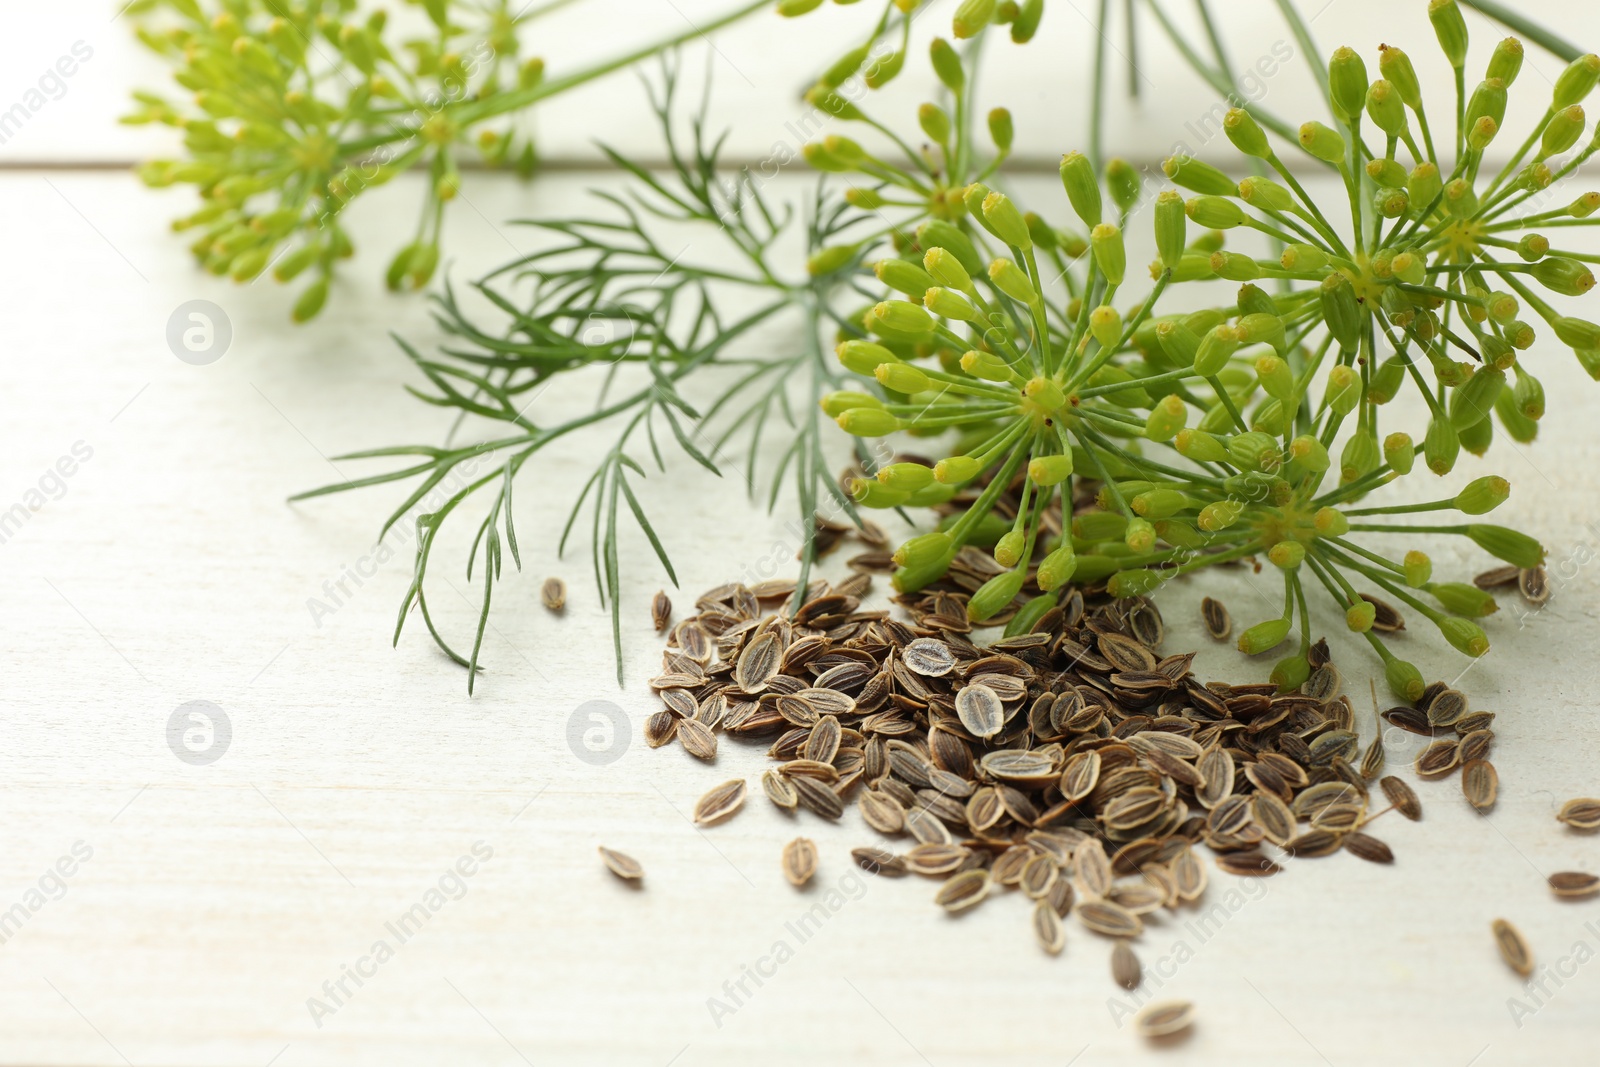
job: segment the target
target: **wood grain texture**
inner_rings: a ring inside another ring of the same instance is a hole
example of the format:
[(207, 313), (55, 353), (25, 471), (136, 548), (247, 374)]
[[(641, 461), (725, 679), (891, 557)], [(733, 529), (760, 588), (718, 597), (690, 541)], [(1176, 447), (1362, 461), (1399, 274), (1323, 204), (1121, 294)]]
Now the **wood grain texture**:
[[(197, 274), (164, 227), (176, 205), (120, 176), (7, 176), (6, 353), (0, 364), (0, 508), (17, 501), (79, 440), (94, 453), (0, 550), (5, 649), (0, 661), (0, 922), (80, 840), (93, 853), (0, 946), (0, 1062), (8, 1064), (775, 1064), (1127, 1064), (1167, 1062), (1136, 1039), (1108, 970), (1110, 945), (1070, 922), (1059, 959), (1038, 949), (1022, 902), (1003, 897), (952, 920), (923, 880), (873, 881), (849, 867), (848, 849), (878, 842), (852, 810), (838, 827), (776, 812), (756, 790), (762, 751), (726, 741), (714, 767), (643, 745), (638, 732), (654, 704), (642, 684), (659, 653), (647, 606), (663, 579), (641, 538), (625, 540), (628, 687), (613, 684), (606, 622), (581, 555), (557, 561), (552, 542), (593, 446), (575, 437), (552, 452), (518, 502), (526, 572), (506, 584), (477, 698), (416, 628), (389, 647), (406, 557), (383, 564), (317, 626), (306, 604), (371, 549), (391, 489), (288, 507), (287, 494), (367, 469), (326, 459), (350, 449), (442, 436), (447, 420), (401, 393), (409, 373), (385, 332), (432, 339), (424, 303), (380, 291), (381, 246), (416, 191), (399, 181), (356, 215), (362, 252), (323, 321), (294, 330), (275, 286), (236, 288)], [(1542, 343), (1526, 355), (1550, 390), (1551, 422), (1535, 447), (1498, 446), (1492, 463), (1465, 458), (1444, 489), (1502, 471), (1517, 487), (1504, 515), (1548, 539), (1556, 596), (1525, 620), (1511, 598), (1490, 631), (1497, 647), (1461, 680), (1476, 707), (1497, 711), (1501, 802), (1487, 818), (1466, 807), (1456, 782), (1422, 783), (1423, 823), (1386, 816), (1373, 828), (1398, 854), (1391, 868), (1337, 855), (1248, 886), (1214, 871), (1206, 906), (1150, 925), (1137, 950), (1160, 999), (1193, 999), (1200, 1020), (1180, 1055), (1193, 1064), (1499, 1064), (1584, 1062), (1595, 1040), (1600, 971), (1560, 959), (1600, 949), (1600, 910), (1550, 899), (1549, 872), (1600, 867), (1600, 844), (1555, 823), (1560, 800), (1596, 792), (1595, 656), (1597, 507), (1591, 383), (1564, 349)], [(772, 518), (685, 464), (644, 486), (674, 541), (686, 593), (793, 555), (784, 507)], [(448, 242), (458, 280), (498, 262), (528, 237), (487, 221), (577, 205), (582, 183), (472, 179)], [(1264, 674), (1200, 632), (1200, 596), (1222, 596), (1243, 626), (1274, 609), (1272, 585), (1239, 570), (1186, 582), (1166, 599), (1172, 647), (1200, 645), (1202, 675)], [(217, 301), (233, 321), (233, 349), (208, 368), (179, 363), (162, 340), (170, 311), (193, 297)], [(207, 767), (180, 763), (166, 743), (168, 716), (189, 700), (215, 701), (233, 726), (227, 753)], [(589, 700), (618, 708), (626, 751), (603, 765), (575, 755), (568, 726)], [(1503, 915), (1524, 931), (1541, 965), (1566, 968), (1532, 995), (1498, 961), (1488, 923)], [(732, 822), (699, 832), (687, 813), (713, 783), (743, 775), (755, 794)], [(473, 591), (453, 561), (434, 593), (444, 627), (466, 635)], [(805, 892), (784, 882), (779, 850), (800, 834), (819, 843), (820, 869)], [(603, 844), (634, 855), (648, 872), (640, 890), (611, 877), (595, 852)], [(1363, 710), (1368, 661), (1332, 628), (1335, 657)], [(390, 928), (443, 881), (439, 906), (402, 945)], [(569, 605), (560, 619), (537, 606), (539, 583), (552, 573), (568, 580)], [(1458, 676), (1462, 659), (1405, 640), (1428, 676)], [(315, 1018), (307, 1003), (360, 964), (333, 1013)], [(1453, 548), (1438, 553), (1436, 571), (1470, 575), (1488, 560)], [(588, 399), (561, 386), (539, 402), (553, 412)], [(394, 951), (382, 965), (361, 962), (381, 939)], [(1418, 746), (1404, 737), (1390, 751), (1399, 766)], [(1513, 1019), (1510, 997), (1535, 1013)]]

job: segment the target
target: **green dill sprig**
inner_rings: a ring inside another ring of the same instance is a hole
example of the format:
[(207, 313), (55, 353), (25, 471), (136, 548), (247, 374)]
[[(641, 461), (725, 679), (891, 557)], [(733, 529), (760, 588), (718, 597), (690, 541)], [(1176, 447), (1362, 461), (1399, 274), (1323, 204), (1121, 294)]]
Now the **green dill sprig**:
[(174, 64), (174, 78), (188, 99), (141, 91), (125, 123), (167, 125), (183, 133), (184, 156), (145, 164), (138, 173), (152, 187), (192, 185), (203, 206), (174, 222), (174, 230), (196, 232), (190, 248), (206, 270), (245, 284), (268, 272), (281, 283), (309, 277), (292, 307), (296, 322), (317, 316), (325, 304), (337, 263), (355, 251), (341, 217), (352, 201), (409, 169), (424, 169), (429, 177), (414, 233), (389, 262), (385, 277), (390, 289), (424, 287), (437, 269), (444, 209), (458, 194), (463, 156), (531, 175), (539, 162), (534, 142), (518, 115), (543, 100), (731, 23), (766, 6), (763, 0), (748, 0), (723, 15), (644, 49), (548, 78), (543, 58), (524, 55), (525, 27), (576, 0), (459, 2), (420, 0), (427, 28), (415, 33), (395, 29), (382, 8), (365, 13), (356, 0), (135, 0), (139, 40)]

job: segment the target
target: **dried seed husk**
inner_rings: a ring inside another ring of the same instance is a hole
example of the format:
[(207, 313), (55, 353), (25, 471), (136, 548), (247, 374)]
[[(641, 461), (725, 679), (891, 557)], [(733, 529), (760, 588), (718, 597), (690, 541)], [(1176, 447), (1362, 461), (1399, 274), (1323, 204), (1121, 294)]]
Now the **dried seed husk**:
[(1116, 938), (1130, 938), (1139, 936), (1143, 930), (1142, 920), (1135, 914), (1122, 906), (1106, 900), (1090, 900), (1078, 903), (1076, 910), (1077, 919), (1090, 931), (1104, 936)]
[(962, 871), (946, 880), (935, 895), (935, 903), (952, 913), (966, 910), (980, 903), (988, 893), (990, 885), (988, 871), (980, 869)]
[(1504, 919), (1495, 919), (1491, 926), (1492, 932), (1501, 955), (1506, 964), (1520, 976), (1527, 977), (1532, 974), (1534, 965), (1531, 951), (1522, 935), (1514, 926)]
[(957, 693), (955, 700), (956, 711), (963, 726), (973, 735), (980, 738), (993, 737), (1003, 729), (1005, 722), (1005, 708), (1000, 698), (994, 690), (983, 684), (970, 684)]
[(550, 577), (544, 582), (541, 589), (541, 599), (544, 606), (552, 612), (560, 612), (564, 609), (566, 602), (566, 586), (563, 580), (557, 577)]
[(1114, 981), (1123, 988), (1130, 991), (1137, 989), (1142, 980), (1142, 967), (1136, 954), (1126, 941), (1120, 940), (1114, 944), (1111, 956), (1111, 970)]
[(1517, 583), (1522, 569), (1512, 564), (1491, 569), (1478, 574), (1472, 581), (1479, 589), (1490, 590), (1511, 585)]
[(1068, 759), (1061, 777), (1060, 789), (1065, 799), (1071, 801), (1081, 800), (1093, 791), (1098, 781), (1102, 764), (1102, 757), (1097, 750), (1076, 753)]
[(666, 630), (671, 618), (672, 608), (671, 602), (663, 591), (658, 591), (652, 600), (651, 611), (653, 625), (656, 632), (662, 632)]
[(1531, 605), (1537, 607), (1543, 606), (1550, 599), (1551, 593), (1545, 568), (1541, 565), (1533, 568), (1525, 569), (1519, 572), (1518, 579), (1519, 590), (1523, 598)]
[(785, 845), (782, 853), (781, 862), (784, 875), (791, 884), (797, 887), (804, 886), (815, 873), (818, 862), (818, 849), (813, 841), (803, 837), (798, 837)]
[(832, 716), (823, 716), (812, 728), (801, 752), (803, 758), (825, 763), (833, 761), (840, 749), (842, 734), (842, 728), (837, 718)]
[(1489, 729), (1480, 729), (1461, 735), (1460, 757), (1463, 765), (1474, 760), (1486, 758), (1494, 737), (1494, 732)]
[(1394, 859), (1392, 851), (1387, 844), (1376, 838), (1362, 832), (1356, 831), (1344, 835), (1343, 846), (1345, 850), (1362, 859), (1373, 863), (1390, 864)]
[(1282, 846), (1295, 836), (1296, 828), (1296, 821), (1288, 806), (1279, 797), (1266, 793), (1260, 793), (1251, 799), (1252, 816), (1255, 822), (1261, 829), (1265, 838), (1275, 844)]
[(1414, 790), (1403, 780), (1393, 776), (1387, 776), (1380, 780), (1379, 784), (1392, 806), (1406, 818), (1411, 821), (1419, 821), (1423, 815), (1420, 800)]
[(1455, 769), (1459, 762), (1459, 740), (1449, 739), (1441, 739), (1431, 743), (1418, 756), (1414, 768), (1419, 776), (1427, 780), (1442, 777)]
[(705, 825), (714, 824), (730, 817), (738, 811), (744, 802), (746, 791), (746, 782), (740, 778), (722, 783), (701, 796), (694, 809), (694, 823)]
[(1227, 608), (1220, 602), (1207, 596), (1201, 603), (1201, 614), (1204, 627), (1211, 638), (1220, 641), (1225, 640), (1230, 636), (1232, 628), (1232, 620)]
[(1575, 829), (1588, 832), (1600, 829), (1600, 799), (1588, 798), (1576, 798), (1565, 803), (1557, 816), (1558, 820)]
[(1170, 1001), (1152, 1004), (1142, 1010), (1136, 1018), (1136, 1026), (1140, 1035), (1148, 1039), (1169, 1037), (1190, 1029), (1194, 1022), (1194, 1007), (1189, 1001)]
[(1600, 877), (1585, 872), (1567, 871), (1549, 875), (1548, 882), (1555, 895), (1562, 898), (1575, 899), (1591, 896), (1600, 891)]
[(606, 867), (617, 877), (629, 881), (643, 880), (644, 874), (642, 867), (636, 860), (624, 853), (600, 846), (598, 850)]
[(677, 738), (686, 752), (699, 759), (706, 761), (714, 760), (717, 752), (717, 739), (715, 734), (701, 722), (691, 718), (682, 720), (678, 725)]
[(1193, 902), (1203, 894), (1208, 882), (1208, 873), (1206, 867), (1192, 849), (1184, 847), (1173, 860), (1172, 869), (1179, 898), (1186, 902)]
[(1330, 662), (1314, 669), (1302, 687), (1302, 693), (1313, 699), (1326, 701), (1332, 699), (1338, 695), (1342, 687), (1342, 678), (1339, 671)]
[(1235, 764), (1230, 751), (1222, 748), (1212, 748), (1203, 754), (1197, 764), (1197, 769), (1205, 782), (1196, 792), (1196, 800), (1207, 810), (1213, 809), (1233, 792), (1235, 784)]
[(1360, 774), (1363, 779), (1369, 781), (1378, 777), (1383, 770), (1386, 760), (1386, 754), (1381, 731), (1373, 739), (1367, 749), (1360, 766)]
[(1046, 900), (1039, 900), (1034, 907), (1032, 917), (1032, 926), (1036, 937), (1042, 948), (1051, 955), (1058, 955), (1065, 947), (1065, 930), (1060, 916)]
[(1437, 728), (1451, 726), (1467, 713), (1467, 705), (1465, 695), (1454, 689), (1446, 688), (1435, 694), (1426, 707), (1425, 712), (1430, 726)]
[(1490, 729), (1496, 716), (1492, 712), (1480, 711), (1466, 714), (1454, 724), (1454, 728), (1458, 735), (1464, 738), (1475, 731)]
[(872, 847), (861, 847), (852, 850), (851, 855), (856, 865), (869, 873), (890, 877), (901, 877), (908, 873), (907, 866), (902, 858), (884, 850)]
[(1462, 786), (1463, 794), (1471, 805), (1480, 812), (1486, 812), (1493, 808), (1497, 799), (1498, 789), (1498, 777), (1494, 766), (1487, 759), (1474, 759), (1462, 768)]

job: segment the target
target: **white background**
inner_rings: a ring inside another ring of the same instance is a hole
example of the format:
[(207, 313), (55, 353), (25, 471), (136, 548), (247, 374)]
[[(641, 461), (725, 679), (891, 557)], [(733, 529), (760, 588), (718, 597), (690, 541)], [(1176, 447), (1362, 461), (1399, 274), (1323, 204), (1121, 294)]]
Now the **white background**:
[[(10, 507), (80, 440), (94, 454), (1, 549), (0, 910), (11, 907), (79, 840), (94, 854), (0, 951), (0, 1062), (11, 1064), (665, 1064), (802, 1063), (1088, 1065), (1144, 1063), (1479, 1065), (1588, 1062), (1600, 1030), (1600, 904), (1553, 902), (1542, 881), (1551, 870), (1600, 868), (1600, 842), (1563, 832), (1552, 813), (1565, 797), (1596, 794), (1595, 653), (1597, 520), (1591, 407), (1599, 387), (1554, 343), (1526, 354), (1549, 390), (1551, 413), (1538, 444), (1463, 460), (1442, 491), (1489, 472), (1514, 481), (1504, 518), (1545, 538), (1559, 586), (1550, 607), (1526, 618), (1514, 597), (1492, 624), (1493, 651), (1461, 681), (1476, 706), (1497, 712), (1501, 803), (1487, 819), (1465, 807), (1454, 780), (1420, 787), (1427, 819), (1374, 825), (1400, 857), (1391, 870), (1341, 856), (1291, 868), (1202, 945), (1176, 916), (1137, 946), (1151, 970), (1181, 942), (1197, 950), (1160, 992), (1197, 1001), (1201, 1023), (1178, 1050), (1148, 1050), (1109, 1011), (1108, 945), (1072, 924), (1062, 959), (1039, 953), (1017, 900), (998, 899), (955, 921), (931, 905), (931, 884), (870, 881), (735, 1015), (715, 1025), (706, 1005), (849, 872), (847, 849), (873, 839), (852, 811), (837, 828), (779, 816), (758, 796), (732, 823), (700, 835), (684, 816), (707, 787), (766, 765), (760, 749), (727, 743), (715, 769), (639, 741), (658, 644), (643, 620), (662, 577), (641, 537), (624, 538), (627, 688), (612, 682), (608, 627), (581, 550), (557, 560), (553, 540), (599, 445), (578, 436), (551, 450), (518, 500), (526, 572), (505, 584), (476, 698), (412, 619), (396, 650), (388, 645), (408, 564), (393, 560), (319, 627), (306, 603), (371, 548), (393, 488), (289, 507), (288, 494), (373, 468), (327, 459), (353, 449), (441, 438), (449, 421), (399, 388), (414, 378), (387, 334), (436, 341), (423, 300), (384, 293), (377, 274), (419, 191), (408, 179), (376, 193), (352, 214), (359, 247), (327, 315), (307, 328), (287, 325), (285, 291), (265, 283), (241, 289), (200, 274), (165, 227), (189, 194), (147, 192), (117, 167), (152, 153), (160, 136), (115, 125), (131, 85), (162, 82), (107, 4), (10, 4), (0, 46), (0, 103), (13, 101), (77, 39), (95, 56), (0, 154), (6, 332), (0, 372), (0, 507)], [(736, 154), (762, 160), (800, 109), (793, 94), (870, 14), (866, 3), (787, 24), (763, 17), (717, 38), (718, 121), (733, 125)], [(788, 501), (770, 517), (704, 472), (682, 465), (643, 489), (681, 569), (680, 601), (787, 548)], [(1013, 105), (1026, 154), (1044, 162), (1083, 138), (1089, 3), (1053, 2), (1038, 43), (989, 69), (988, 93)], [(447, 230), (451, 277), (471, 279), (533, 241), (505, 218), (579, 211), (604, 175), (558, 172), (531, 185), (472, 173)], [(1145, 105), (1114, 103), (1107, 144), (1135, 159), (1156, 160), (1211, 99), (1145, 29)], [(582, 162), (598, 137), (648, 155), (656, 142), (639, 94), (628, 75), (554, 103), (537, 118), (548, 155)], [(306, 1006), (479, 840), (494, 850), (466, 890), (319, 1028)], [(552, 56), (599, 56), (716, 11), (714, 2), (596, 0), (549, 22)], [(1423, 5), (1333, 0), (1313, 26), (1322, 48), (1399, 43), (1436, 72)], [(1487, 924), (1502, 915), (1520, 925), (1544, 964), (1588, 953), (1519, 1028), (1507, 998), (1536, 1002), (1496, 958)], [(227, 357), (202, 369), (175, 360), (162, 337), (173, 308), (199, 297), (223, 306), (235, 332)], [(223, 758), (202, 768), (175, 760), (164, 733), (173, 708), (199, 698), (225, 708), (234, 736)], [(1233, 575), (1206, 575), (1170, 592), (1171, 649), (1194, 647), (1199, 596), (1222, 595), (1244, 619), (1274, 590)], [(613, 701), (630, 721), (626, 753), (595, 767), (569, 749), (568, 717), (594, 699)], [(1272, 3), (1225, 4), (1233, 54), (1256, 57), (1285, 35)], [(442, 627), (464, 641), (476, 615), (455, 554), (433, 595)], [(823, 848), (816, 888), (800, 895), (780, 878), (778, 849), (799, 832)], [(1535, 113), (1560, 64), (1531, 48), (1512, 115)], [(1293, 65), (1271, 83), (1269, 105), (1292, 118), (1315, 115), (1303, 70)], [(1600, 20), (1586, 7), (1542, 2), (1527, 9), (1581, 40), (1600, 40)], [(629, 891), (599, 868), (595, 845), (630, 851), (649, 871), (644, 891)], [(1328, 631), (1360, 710), (1369, 666), (1355, 643)], [(1412, 638), (1401, 642), (1431, 678), (1459, 675), (1461, 659)], [(572, 605), (559, 621), (536, 606), (538, 582), (553, 573), (568, 579)], [(542, 397), (532, 417), (551, 418), (593, 401), (584, 382)], [(1206, 644), (1200, 673), (1237, 679), (1263, 669)], [(1490, 561), (1450, 545), (1436, 555), (1438, 572), (1467, 577)], [(909, 111), (927, 86), (914, 62), (889, 101)], [(1039, 203), (1059, 194), (1048, 176), (1018, 184)], [(1235, 884), (1214, 874), (1212, 903)], [(1395, 766), (1418, 750), (1399, 738)]]

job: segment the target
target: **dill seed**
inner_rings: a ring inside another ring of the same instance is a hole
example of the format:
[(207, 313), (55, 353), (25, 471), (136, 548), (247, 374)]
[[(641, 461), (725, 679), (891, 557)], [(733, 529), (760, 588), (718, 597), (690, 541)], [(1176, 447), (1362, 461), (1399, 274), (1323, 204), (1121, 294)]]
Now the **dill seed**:
[(1344, 835), (1343, 846), (1345, 850), (1368, 862), (1383, 864), (1393, 863), (1394, 855), (1389, 846), (1380, 840), (1364, 833), (1357, 831)]
[(964, 727), (978, 738), (989, 738), (1000, 732), (1004, 725), (1004, 707), (998, 695), (990, 688), (981, 684), (971, 684), (959, 691), (955, 701), (956, 711)]
[(1403, 780), (1393, 776), (1386, 776), (1378, 783), (1392, 806), (1410, 821), (1421, 821), (1422, 811), (1419, 798), (1413, 789)]
[(684, 750), (694, 757), (709, 762), (715, 758), (717, 750), (717, 738), (711, 729), (701, 722), (691, 718), (680, 721), (677, 730), (677, 739)]
[(982, 901), (989, 891), (989, 876), (987, 871), (978, 869), (963, 871), (946, 880), (935, 895), (935, 902), (949, 912), (963, 911), (975, 906)]
[(1591, 896), (1600, 891), (1600, 877), (1584, 872), (1569, 871), (1556, 873), (1549, 876), (1548, 883), (1557, 897), (1573, 899)]
[(663, 591), (658, 591), (652, 599), (651, 611), (653, 626), (656, 632), (662, 632), (666, 630), (670, 622), (672, 611), (671, 601)]
[(566, 586), (563, 580), (557, 577), (551, 577), (544, 582), (541, 591), (541, 597), (544, 607), (553, 612), (561, 612), (566, 604)]
[(1498, 792), (1498, 775), (1492, 763), (1484, 759), (1475, 759), (1465, 765), (1462, 770), (1462, 788), (1464, 796), (1473, 807), (1480, 812), (1486, 812), (1494, 806)]
[(818, 862), (818, 852), (815, 843), (808, 838), (798, 837), (784, 846), (781, 858), (783, 872), (787, 880), (796, 887), (804, 886), (814, 876)]
[(1557, 816), (1558, 820), (1575, 829), (1588, 832), (1600, 829), (1600, 799), (1588, 798), (1576, 798), (1565, 803)]
[(1194, 1006), (1188, 1001), (1171, 1001), (1152, 1004), (1143, 1009), (1136, 1018), (1136, 1028), (1141, 1036), (1150, 1039), (1169, 1037), (1190, 1029), (1194, 1022)]
[(1478, 588), (1486, 591), (1511, 585), (1518, 582), (1522, 569), (1511, 565), (1491, 569), (1481, 573), (1474, 578), (1473, 582)]
[(1529, 604), (1538, 607), (1547, 603), (1551, 595), (1545, 568), (1541, 565), (1533, 568), (1521, 570), (1518, 576), (1518, 584), (1521, 595)]
[(798, 804), (798, 794), (791, 782), (774, 770), (768, 770), (763, 773), (761, 781), (764, 793), (774, 805), (792, 812)]
[(909, 643), (903, 651), (902, 658), (908, 668), (920, 675), (928, 677), (941, 677), (949, 673), (956, 665), (955, 657), (946, 643), (932, 638), (920, 638)]
[(1075, 912), (1080, 923), (1092, 932), (1111, 938), (1130, 938), (1139, 936), (1143, 930), (1143, 923), (1137, 915), (1118, 904), (1103, 900), (1092, 900), (1079, 903)]
[(1227, 608), (1220, 602), (1207, 596), (1201, 603), (1201, 611), (1203, 623), (1209, 636), (1215, 640), (1222, 641), (1227, 639), (1231, 634), (1233, 623)]
[(1032, 914), (1032, 926), (1037, 940), (1047, 953), (1057, 956), (1065, 947), (1065, 930), (1060, 916), (1046, 900), (1040, 900), (1035, 904)]
[(644, 873), (640, 864), (629, 855), (601, 846), (598, 850), (606, 867), (617, 877), (629, 881), (635, 881), (642, 880)]
[(857, 865), (869, 873), (892, 877), (900, 877), (908, 873), (907, 865), (902, 858), (881, 849), (869, 847), (860, 847), (852, 850), (852, 859)]
[(1384, 633), (1392, 633), (1402, 631), (1406, 628), (1404, 618), (1396, 608), (1381, 599), (1366, 593), (1357, 594), (1375, 609), (1375, 619), (1371, 626), (1373, 630)]
[(1126, 941), (1117, 941), (1113, 948), (1111, 956), (1111, 970), (1114, 981), (1124, 989), (1131, 991), (1137, 988), (1142, 981), (1142, 967), (1136, 954)]
[(1503, 959), (1510, 968), (1523, 978), (1531, 975), (1534, 967), (1532, 954), (1525, 940), (1519, 931), (1507, 921), (1503, 919), (1495, 919), (1491, 927), (1496, 944)]
[(694, 810), (694, 821), (699, 824), (708, 825), (727, 819), (737, 812), (742, 805), (746, 794), (746, 784), (741, 778), (725, 782), (704, 794), (696, 804)]
[(1441, 777), (1455, 769), (1459, 762), (1459, 740), (1436, 740), (1426, 747), (1418, 757), (1415, 763), (1415, 769), (1419, 776), (1428, 779)]

